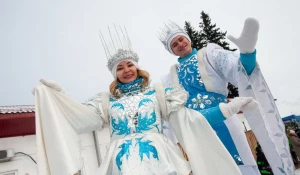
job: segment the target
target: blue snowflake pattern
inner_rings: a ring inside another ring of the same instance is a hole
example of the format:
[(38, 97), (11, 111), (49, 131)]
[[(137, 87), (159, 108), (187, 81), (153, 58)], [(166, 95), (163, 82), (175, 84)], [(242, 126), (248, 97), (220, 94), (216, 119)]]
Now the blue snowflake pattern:
[(126, 156), (127, 161), (130, 154), (130, 150), (129, 150), (132, 145), (132, 140), (125, 140), (125, 143), (124, 143), (117, 148), (121, 148), (120, 152), (117, 154), (116, 159), (116, 163), (118, 167), (119, 171), (121, 171), (122, 160), (121, 159), (125, 154)]
[(143, 160), (144, 153), (148, 158), (149, 160), (150, 158), (150, 153), (152, 153), (152, 157), (155, 159), (159, 160), (158, 155), (158, 153), (155, 147), (149, 144), (153, 141), (148, 140), (144, 141), (141, 140), (144, 138), (136, 138), (136, 142), (137, 140), (136, 146), (138, 143), (139, 147), (139, 155), (142, 162)]
[(152, 129), (151, 125), (153, 125), (156, 121), (156, 113), (154, 111), (150, 114), (150, 118), (148, 115), (148, 113), (146, 113), (144, 117), (140, 114), (138, 116), (138, 126), (136, 128), (137, 133), (142, 133), (142, 131), (146, 131)]
[(128, 120), (126, 116), (124, 120), (124, 122), (122, 119), (118, 118), (118, 123), (117, 123), (115, 118), (112, 118), (112, 127), (113, 131), (112, 132), (112, 136), (115, 132), (118, 135), (122, 135), (124, 134), (126, 135), (130, 134), (130, 127), (128, 125)]

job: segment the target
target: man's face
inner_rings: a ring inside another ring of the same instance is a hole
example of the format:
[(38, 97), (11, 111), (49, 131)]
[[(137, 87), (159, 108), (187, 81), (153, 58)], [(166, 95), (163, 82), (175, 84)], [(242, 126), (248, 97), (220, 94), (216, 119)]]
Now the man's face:
[(187, 38), (181, 35), (180, 35), (178, 36), (177, 36), (171, 41), (170, 46), (171, 44), (171, 49), (172, 49), (174, 53), (182, 58), (183, 58), (192, 52), (192, 49), (191, 44)]

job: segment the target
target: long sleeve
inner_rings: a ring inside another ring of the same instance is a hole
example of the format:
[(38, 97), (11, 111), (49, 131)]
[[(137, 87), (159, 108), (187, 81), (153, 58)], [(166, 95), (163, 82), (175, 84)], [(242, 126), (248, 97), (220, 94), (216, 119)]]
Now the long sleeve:
[(221, 111), (219, 105), (214, 107), (213, 107), (200, 111), (200, 112), (206, 119), (210, 124), (210, 125), (214, 125), (215, 124), (223, 121), (226, 120), (226, 116), (225, 118)]
[(103, 123), (103, 125), (107, 125), (109, 124), (109, 120), (107, 112), (108, 112), (108, 109), (104, 107), (107, 106), (108, 106), (109, 100), (109, 94), (105, 93), (98, 93), (87, 101), (86, 106), (93, 110), (95, 113), (99, 115)]
[(206, 51), (209, 65), (213, 67), (213, 69), (217, 72), (220, 77), (224, 78), (227, 82), (231, 82), (232, 84), (236, 86), (238, 81), (238, 64), (240, 55), (238, 53), (226, 50), (215, 44), (208, 44), (207, 49)]
[[(169, 116), (171, 112), (179, 110), (180, 108), (184, 106), (187, 98), (187, 93), (184, 89), (177, 87), (179, 88), (166, 88), (165, 91), (165, 101), (167, 108), (167, 116)], [(226, 119), (222, 113), (219, 106), (217, 106), (215, 107), (210, 108), (203, 110), (200, 111), (200, 112), (206, 119), (211, 125), (218, 123), (222, 121), (226, 120)]]
[(254, 69), (256, 65), (256, 49), (253, 53), (245, 54), (239, 54), (236, 52), (229, 51), (222, 48), (215, 44), (208, 44), (207, 49), (208, 61), (217, 73), (227, 81), (233, 83), (231, 84), (237, 85), (238, 79), (238, 66), (239, 60), (240, 60), (248, 75), (250, 75)]
[(72, 175), (78, 172), (82, 168), (83, 164), (81, 156), (81, 142), (78, 134), (95, 130), (102, 127), (103, 122), (100, 116), (92, 110), (86, 106), (74, 101), (64, 94), (56, 91), (44, 85), (39, 85), (36, 89), (35, 95), (36, 117), (36, 130), (37, 152), (37, 164), (38, 174), (49, 175)]
[(188, 93), (183, 89), (178, 87), (177, 88), (169, 87), (167, 88), (165, 88), (165, 92), (164, 97), (165, 95), (165, 101), (167, 109), (167, 115), (168, 117), (170, 113), (174, 111), (176, 111), (185, 105), (186, 101), (188, 97)]

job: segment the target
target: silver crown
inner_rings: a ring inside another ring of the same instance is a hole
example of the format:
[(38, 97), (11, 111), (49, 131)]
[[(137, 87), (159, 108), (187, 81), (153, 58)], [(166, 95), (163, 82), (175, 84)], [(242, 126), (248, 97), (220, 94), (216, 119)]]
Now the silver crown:
[(123, 60), (130, 59), (135, 61), (138, 62), (139, 58), (137, 54), (132, 50), (131, 43), (125, 27), (122, 29), (120, 25), (118, 30), (114, 24), (114, 29), (113, 33), (108, 26), (108, 30), (110, 38), (109, 40), (105, 40), (101, 30), (99, 35), (107, 58), (107, 66), (110, 72), (111, 71), (112, 71), (113, 66), (118, 62), (122, 61)]
[(160, 31), (158, 33), (158, 37), (165, 47), (167, 49), (169, 48), (168, 44), (170, 44), (170, 43), (169, 39), (173, 37), (172, 36), (178, 33), (182, 33), (186, 34), (186, 32), (178, 25), (174, 22), (173, 21), (169, 21), (169, 23), (164, 23), (164, 28), (160, 28)]
[(134, 52), (130, 50), (128, 50), (118, 49), (117, 53), (113, 54), (108, 60), (107, 66), (110, 71), (112, 71), (113, 66), (118, 62), (121, 62), (119, 61), (130, 59), (135, 61), (138, 62), (139, 58), (137, 54)]

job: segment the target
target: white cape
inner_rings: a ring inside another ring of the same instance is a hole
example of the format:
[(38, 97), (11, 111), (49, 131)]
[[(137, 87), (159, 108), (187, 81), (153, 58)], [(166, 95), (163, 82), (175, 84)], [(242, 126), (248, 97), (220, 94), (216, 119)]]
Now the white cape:
[(37, 154), (37, 167), (39, 175), (75, 175), (83, 166), (83, 162), (80, 154), (81, 148), (81, 142), (78, 134), (98, 129), (102, 127), (102, 121), (99, 116), (87, 107), (79, 103), (72, 100), (66, 95), (41, 84), (36, 88), (35, 95), (35, 108), (36, 130)]

